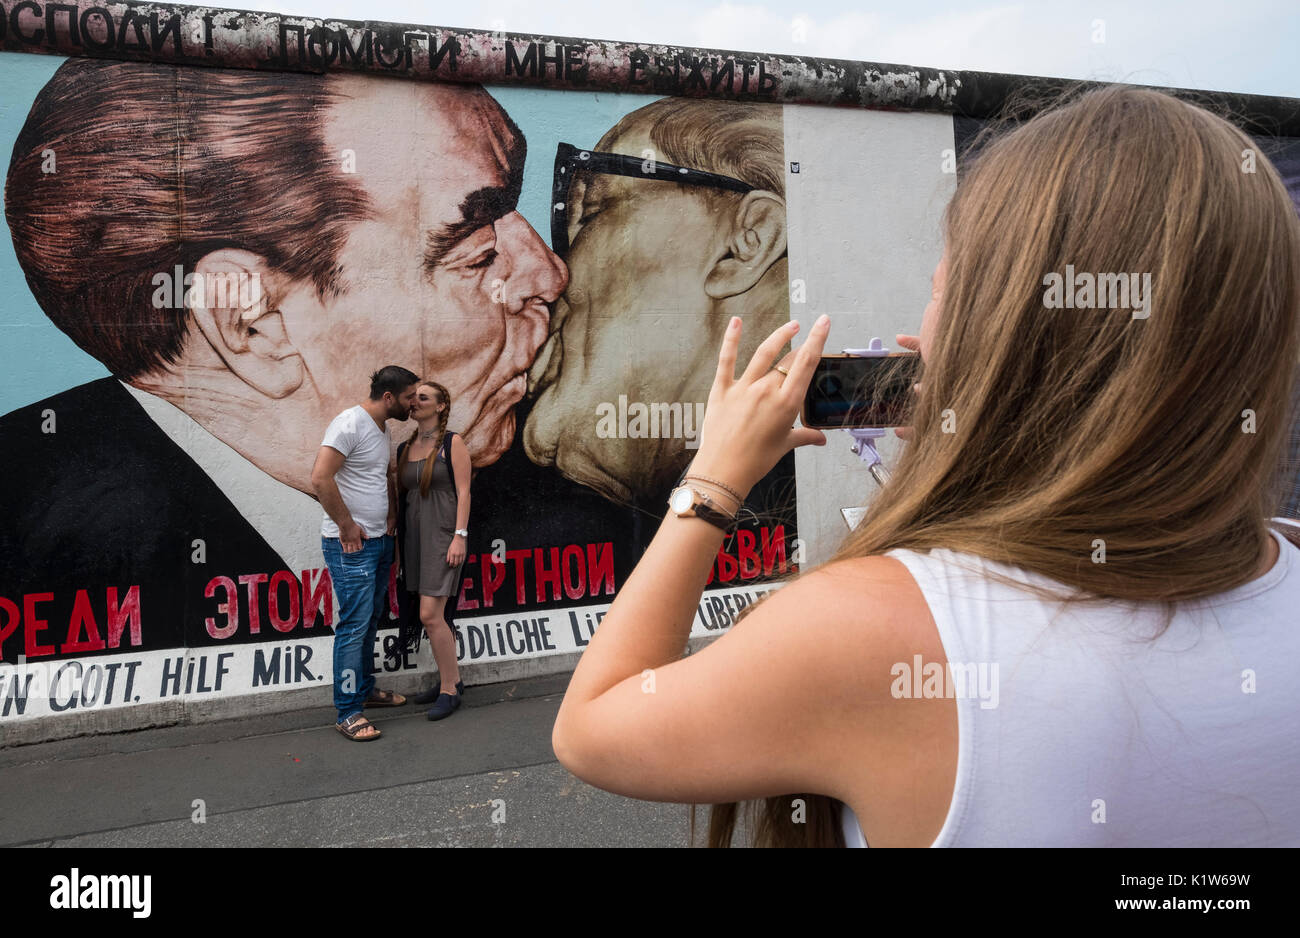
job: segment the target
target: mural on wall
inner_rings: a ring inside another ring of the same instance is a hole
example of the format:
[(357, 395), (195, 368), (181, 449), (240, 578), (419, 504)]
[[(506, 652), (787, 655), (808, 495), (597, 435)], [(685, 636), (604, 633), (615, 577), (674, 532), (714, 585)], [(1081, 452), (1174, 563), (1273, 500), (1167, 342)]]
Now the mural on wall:
[[(954, 108), (988, 112), (1012, 84), (1008, 77), (832, 61), (177, 7), (0, 0), (0, 65), (7, 93), (0, 105), (8, 237), (0, 240), (0, 454), (0, 725), (109, 707), (173, 719), (176, 703), (329, 684), (335, 598), (320, 550), (321, 508), (311, 493), (310, 470), (326, 425), (365, 395), (371, 371), (395, 363), (446, 386), (475, 469), (467, 560), (454, 609), (460, 661), (473, 665), (581, 651), (656, 530), (670, 490), (692, 458), (723, 327), (733, 313), (746, 320), (744, 355), (789, 315), (833, 314), (833, 347), (918, 330), (940, 244), (938, 221), (980, 120), (949, 115)], [(719, 552), (691, 634), (715, 634), (803, 559), (803, 538), (826, 547), (842, 535), (841, 505), (862, 505), (874, 485), (844, 445), (800, 452), (802, 532), (797, 531), (794, 453), (753, 490), (743, 525)], [(432, 670), (428, 646), (406, 655), (383, 631), (375, 665), (388, 673)], [(1300, 151), (1294, 137), (1260, 142), (1300, 196)], [(1289, 121), (1287, 99), (1239, 99), (1236, 109)], [(412, 425), (389, 424), (394, 446)]]
[[(591, 127), (592, 94), (562, 94), (549, 131), (573, 138), (539, 154), (499, 99), (480, 86), (69, 59), (34, 91), (6, 171), (5, 214), (23, 284), (11, 282), (8, 302), (35, 303), (47, 321), (109, 373), (34, 401), (10, 385), (0, 403), (0, 447), (7, 455), (7, 484), (0, 488), (0, 659), (11, 665), (0, 684), (0, 719), (329, 683), (334, 601), (318, 538), (322, 511), (310, 493), (312, 462), (329, 420), (365, 396), (371, 371), (397, 363), (447, 386), (453, 402), (449, 426), (464, 435), (475, 469), (468, 558), (456, 606), (459, 655), (465, 663), (580, 651), (655, 530), (670, 490), (692, 457), (723, 326), (732, 312), (745, 316), (749, 348), (788, 317), (781, 107), (681, 99), (631, 99), (615, 120)], [(794, 533), (793, 460), (787, 460), (756, 490), (746, 524), (722, 550), (696, 622), (697, 635), (722, 628), (775, 577), (790, 571)], [(380, 633), (383, 670), (431, 669), (428, 648), (407, 656)], [(547, 205), (546, 220), (524, 218), (521, 201)], [(411, 427), (389, 423), (395, 445)]]
[[(749, 330), (766, 335), (788, 319), (782, 122), (779, 108), (666, 98), (633, 112), (601, 138), (594, 152), (565, 150), (557, 161), (556, 200), (553, 243), (565, 253), (571, 279), (555, 311), (556, 332), (536, 368), (539, 397), (524, 432), (529, 457), (622, 502), (667, 493), (690, 457), (668, 437), (648, 447), (607, 447), (608, 428), (592, 437), (590, 415), (607, 402), (619, 401), (630, 379), (652, 402), (703, 401), (708, 394), (724, 329), (731, 315), (744, 313)], [(703, 405), (667, 415), (693, 444), (703, 412)], [(665, 163), (656, 172), (682, 184), (667, 186), (646, 179), (641, 168), (656, 156)], [(634, 321), (639, 347), (625, 352), (626, 325)], [(600, 366), (622, 358), (635, 371)]]

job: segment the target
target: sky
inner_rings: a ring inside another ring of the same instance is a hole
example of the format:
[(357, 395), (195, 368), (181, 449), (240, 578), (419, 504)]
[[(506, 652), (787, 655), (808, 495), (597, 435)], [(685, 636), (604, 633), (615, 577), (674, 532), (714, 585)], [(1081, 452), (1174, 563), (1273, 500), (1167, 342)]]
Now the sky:
[(564, 0), (548, 4), (530, 0), (484, 0), (472, 4), (434, 0), (234, 0), (225, 6), (335, 19), (371, 20), (757, 52), (796, 54), (891, 64), (1010, 73), (1300, 97), (1300, 4), (1295, 0), (1161, 0), (1123, 2), (960, 2), (924, 0), (891, 3), (826, 0), (719, 3), (706, 0)]

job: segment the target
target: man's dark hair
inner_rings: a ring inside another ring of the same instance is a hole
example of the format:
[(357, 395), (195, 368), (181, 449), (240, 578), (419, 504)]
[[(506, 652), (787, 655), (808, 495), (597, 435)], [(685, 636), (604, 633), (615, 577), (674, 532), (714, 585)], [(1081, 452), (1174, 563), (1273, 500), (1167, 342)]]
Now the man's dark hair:
[(371, 376), (370, 391), (370, 400), (375, 401), (380, 400), (385, 393), (392, 393), (396, 398), (404, 391), (419, 381), (419, 377), (408, 369), (395, 365), (389, 365), (378, 370)]
[[(153, 306), (156, 274), (191, 273), (203, 255), (227, 245), (256, 253), (289, 279), (312, 281), (321, 297), (339, 292), (337, 258), (355, 222), (369, 215), (369, 198), (359, 182), (340, 171), (324, 145), (323, 116), (333, 99), (327, 79), (312, 75), (103, 61), (74, 57), (63, 64), (38, 94), (14, 147), (5, 189), (6, 215), (17, 255), (33, 295), (52, 322), (118, 377), (129, 378), (176, 361), (186, 336), (188, 309)], [(53, 174), (41, 171), (51, 150), (57, 162)]]

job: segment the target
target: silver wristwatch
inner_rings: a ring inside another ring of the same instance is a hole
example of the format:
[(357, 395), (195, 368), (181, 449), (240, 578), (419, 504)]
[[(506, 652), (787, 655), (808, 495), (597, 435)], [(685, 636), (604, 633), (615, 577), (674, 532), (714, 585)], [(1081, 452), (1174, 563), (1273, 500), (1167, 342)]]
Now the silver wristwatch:
[(679, 517), (697, 517), (708, 522), (729, 535), (735, 529), (738, 519), (726, 513), (705, 493), (689, 485), (684, 484), (673, 490), (669, 499), (669, 507)]
[(468, 533), (469, 533), (467, 529), (456, 529), (453, 534), (468, 538)]

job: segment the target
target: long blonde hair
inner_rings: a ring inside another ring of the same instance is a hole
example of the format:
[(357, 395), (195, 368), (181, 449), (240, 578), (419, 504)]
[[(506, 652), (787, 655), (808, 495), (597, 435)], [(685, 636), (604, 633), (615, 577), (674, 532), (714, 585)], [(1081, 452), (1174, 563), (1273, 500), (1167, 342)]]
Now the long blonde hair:
[[(1252, 580), (1269, 550), (1266, 518), (1277, 513), (1282, 494), (1279, 466), (1290, 418), (1289, 399), (1300, 350), (1300, 220), (1275, 169), (1244, 134), (1219, 117), (1164, 93), (1110, 86), (1048, 111), (986, 145), (962, 178), (945, 216), (948, 268), (940, 318), (913, 416), (914, 436), (868, 514), (828, 562), (883, 553), (894, 548), (961, 551), (1049, 577), (1071, 592), (1034, 591), (1061, 602), (1158, 601), (1168, 626), (1177, 602), (1220, 593)], [(1131, 308), (1045, 309), (1045, 277), (1076, 272), (1150, 273), (1149, 317), (1132, 318)], [(757, 844), (842, 846), (835, 801), (805, 793), (808, 824), (791, 824), (790, 795), (747, 803)], [(733, 803), (713, 806), (707, 839), (711, 846), (730, 844), (739, 807)]]
[[(416, 387), (430, 387), (438, 393), (441, 403), (446, 405), (440, 416), (438, 432), (435, 445), (429, 457), (427, 457), (419, 478), (419, 490), (422, 496), (427, 497), (431, 488), (434, 468), (446, 433), (448, 419), (451, 407), (451, 399), (448, 391), (439, 383), (429, 380), (421, 380)], [(417, 427), (408, 438), (402, 452), (398, 468), (399, 480), (409, 459), (410, 449), (420, 432)]]

